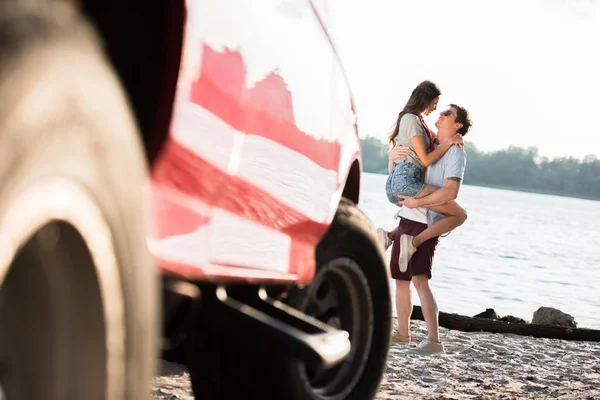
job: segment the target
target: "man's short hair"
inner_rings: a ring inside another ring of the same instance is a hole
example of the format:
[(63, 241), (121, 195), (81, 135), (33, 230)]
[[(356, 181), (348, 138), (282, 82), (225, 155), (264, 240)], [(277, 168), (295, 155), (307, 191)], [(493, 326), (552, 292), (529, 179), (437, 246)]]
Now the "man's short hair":
[(457, 112), (456, 122), (461, 123), (462, 127), (456, 132), (463, 136), (467, 134), (470, 129), (472, 125), (472, 121), (471, 121), (469, 113), (466, 109), (455, 104), (450, 104), (450, 107), (455, 108)]

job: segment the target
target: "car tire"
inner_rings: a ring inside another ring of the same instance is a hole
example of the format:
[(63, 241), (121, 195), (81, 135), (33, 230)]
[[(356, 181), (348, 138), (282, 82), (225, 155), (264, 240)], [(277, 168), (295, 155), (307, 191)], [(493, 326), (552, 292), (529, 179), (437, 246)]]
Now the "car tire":
[(392, 325), (389, 277), (384, 258), (370, 222), (350, 200), (342, 199), (331, 227), (316, 249), (317, 271), (311, 285), (289, 291), (286, 303), (324, 322), (349, 332), (352, 350), (341, 365), (317, 374), (307, 369), (304, 363), (272, 352), (269, 344), (256, 332), (240, 327), (220, 330), (214, 326), (226, 326), (223, 322), (215, 321), (197, 325), (194, 329), (196, 334), (190, 338), (187, 354), (193, 389), (197, 399), (273, 399), (312, 400), (371, 399), (375, 397), (385, 368), (389, 349)]
[(140, 139), (124, 94), (116, 77), (104, 56), (94, 31), (73, 6), (63, 2), (15, 2), (0, 4), (0, 381), (1, 397), (14, 400), (103, 399), (149, 399), (151, 381), (156, 371), (158, 335), (158, 279), (146, 243), (146, 201), (147, 171)]

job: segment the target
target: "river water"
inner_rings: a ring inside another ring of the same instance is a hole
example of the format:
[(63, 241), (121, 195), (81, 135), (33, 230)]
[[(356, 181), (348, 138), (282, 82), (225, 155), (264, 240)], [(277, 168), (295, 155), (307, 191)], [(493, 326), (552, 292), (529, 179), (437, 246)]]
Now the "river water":
[[(600, 328), (600, 202), (587, 200), (463, 185), (457, 202), (467, 210), (469, 217), (465, 224), (440, 241), (436, 252), (431, 283), (440, 311), (473, 315), (493, 307), (499, 315), (511, 315), (531, 320), (534, 311), (541, 306), (555, 307), (573, 316), (580, 327)], [(392, 217), (398, 207), (388, 202), (384, 192), (386, 175), (364, 173), (362, 177), (360, 207), (375, 225), (390, 229), (398, 224)], [(414, 302), (418, 305), (418, 298), (414, 292)]]

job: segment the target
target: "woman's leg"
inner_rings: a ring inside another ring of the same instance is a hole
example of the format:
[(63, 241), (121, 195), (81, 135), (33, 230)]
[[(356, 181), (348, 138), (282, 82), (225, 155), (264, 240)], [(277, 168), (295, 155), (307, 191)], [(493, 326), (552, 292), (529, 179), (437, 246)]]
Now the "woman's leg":
[(395, 227), (394, 229), (388, 232), (387, 233), (387, 237), (388, 235), (389, 239), (393, 241), (395, 236), (396, 236), (397, 231), (398, 227)]
[(451, 201), (445, 204), (432, 207), (429, 209), (446, 215), (447, 216), (438, 220), (432, 224), (420, 234), (413, 238), (413, 243), (416, 248), (417, 247), (426, 241), (430, 239), (451, 231), (464, 223), (467, 218), (467, 212), (454, 201)]

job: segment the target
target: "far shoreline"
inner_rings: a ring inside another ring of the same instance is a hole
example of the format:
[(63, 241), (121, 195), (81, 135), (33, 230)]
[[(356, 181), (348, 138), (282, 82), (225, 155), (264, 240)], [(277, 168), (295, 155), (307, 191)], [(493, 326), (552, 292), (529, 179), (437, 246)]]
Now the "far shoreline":
[[(483, 187), (487, 188), (504, 190), (527, 193), (549, 195), (553, 196), (569, 198), (586, 200), (595, 201), (600, 201), (600, 198), (591, 196), (573, 195), (567, 195), (563, 193), (558, 193), (556, 192), (539, 190), (527, 188), (506, 186), (500, 185), (477, 183), (463, 183), (468, 186)], [(381, 175), (387, 175), (387, 173), (362, 171), (370, 174)]]

